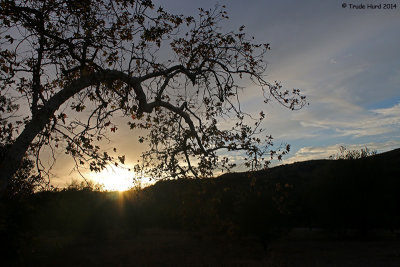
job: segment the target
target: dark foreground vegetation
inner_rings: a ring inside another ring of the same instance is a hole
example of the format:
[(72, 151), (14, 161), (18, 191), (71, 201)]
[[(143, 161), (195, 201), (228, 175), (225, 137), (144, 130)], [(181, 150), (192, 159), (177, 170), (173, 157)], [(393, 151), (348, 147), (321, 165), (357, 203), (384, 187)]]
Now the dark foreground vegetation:
[[(2, 266), (180, 266), (260, 266), (398, 266), (400, 262), (400, 242), (395, 235), (400, 227), (400, 149), (385, 153), (351, 160), (319, 160), (296, 163), (258, 172), (226, 174), (214, 179), (184, 179), (159, 182), (150, 187), (121, 193), (95, 191), (90, 188), (72, 188), (61, 191), (48, 191), (18, 198), (3, 199), (0, 205), (0, 238), (2, 242)], [(321, 261), (315, 260), (312, 256), (321, 257)], [(340, 261), (340, 255), (349, 259)], [(371, 261), (372, 255), (378, 255)]]

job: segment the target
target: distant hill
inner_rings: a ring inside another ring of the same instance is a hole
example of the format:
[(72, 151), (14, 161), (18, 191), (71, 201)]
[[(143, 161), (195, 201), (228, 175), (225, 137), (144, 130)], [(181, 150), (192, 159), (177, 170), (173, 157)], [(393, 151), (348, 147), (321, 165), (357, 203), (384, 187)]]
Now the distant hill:
[[(375, 171), (381, 170), (383, 173), (387, 173), (388, 171), (393, 174), (400, 169), (400, 148), (364, 158), (353, 160), (333, 160), (327, 159), (315, 160), (311, 160), (282, 165), (270, 168), (266, 170), (258, 171), (251, 173), (253, 177), (270, 179), (277, 182), (290, 182), (288, 181), (297, 182), (302, 179), (309, 179), (316, 173), (322, 171), (326, 171), (326, 168), (332, 168), (338, 171), (344, 167), (343, 161), (348, 169), (348, 165), (370, 164), (374, 167)], [(244, 172), (240, 173), (229, 173), (221, 175), (218, 179), (224, 180), (225, 179), (231, 179), (247, 177), (250, 173), (248, 172)], [(399, 176), (400, 178), (400, 172), (398, 172)]]
[[(179, 207), (181, 202), (192, 203), (198, 201), (195, 196), (203, 198), (203, 205), (208, 205), (221, 210), (229, 211), (234, 218), (244, 217), (248, 218), (248, 223), (241, 222), (249, 228), (260, 229), (266, 225), (297, 227), (314, 227), (332, 229), (355, 229), (360, 232), (364, 233), (374, 228), (400, 228), (400, 148), (391, 151), (355, 160), (312, 160), (274, 167), (266, 170), (252, 172), (230, 173), (224, 174), (214, 179), (165, 181), (159, 182), (144, 191), (154, 192), (159, 198), (159, 203), (174, 203), (172, 209)], [(195, 204), (191, 208), (197, 211), (202, 207)], [(254, 222), (259, 222), (259, 226)]]
[[(316, 160), (310, 160), (297, 162), (289, 164), (281, 165), (264, 170), (256, 172), (255, 171), (255, 175), (261, 175), (268, 174), (273, 176), (278, 175), (281, 173), (292, 173), (293, 171), (300, 172), (310, 172), (314, 170), (325, 166), (328, 164), (341, 164), (337, 162), (340, 162), (344, 160), (322, 159)], [(371, 163), (375, 163), (381, 166), (381, 164), (387, 164), (400, 165), (400, 148), (363, 158), (354, 161), (366, 161)], [(231, 174), (224, 174), (219, 177), (223, 178)], [(248, 172), (243, 172), (243, 174)]]

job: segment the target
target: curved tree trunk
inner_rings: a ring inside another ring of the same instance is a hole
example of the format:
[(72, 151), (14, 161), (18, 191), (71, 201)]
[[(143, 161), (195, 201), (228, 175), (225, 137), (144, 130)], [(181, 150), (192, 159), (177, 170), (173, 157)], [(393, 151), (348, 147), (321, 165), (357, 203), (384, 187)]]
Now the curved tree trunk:
[(8, 182), (19, 168), (24, 157), (30, 145), (36, 136), (42, 131), (45, 126), (49, 121), (53, 113), (49, 113), (48, 115), (43, 112), (41, 112), (40, 116), (37, 116), (28, 123), (22, 133), (18, 137), (10, 148), (7, 152), (0, 166), (0, 196), (2, 196), (7, 188)]
[(137, 81), (131, 77), (128, 81), (125, 74), (115, 71), (101, 71), (103, 72), (94, 73), (90, 75), (81, 77), (71, 83), (59, 92), (49, 99), (49, 101), (35, 114), (30, 122), (26, 124), (24, 129), (9, 149), (0, 165), (0, 197), (3, 196), (9, 181), (19, 168), (24, 157), (29, 147), (35, 138), (43, 129), (49, 123), (50, 119), (58, 108), (70, 98), (85, 88), (99, 83), (103, 81), (112, 81), (123, 77), (124, 81), (133, 84)]
[[(30, 145), (36, 137), (50, 121), (51, 118), (64, 102), (85, 88), (107, 81), (108, 82), (119, 80), (129, 85), (135, 93), (135, 97), (138, 101), (138, 113), (150, 113), (155, 106), (163, 106), (176, 113), (181, 115), (190, 126), (191, 130), (195, 133), (193, 124), (187, 114), (178, 108), (174, 107), (168, 103), (157, 101), (150, 103), (147, 102), (146, 95), (141, 86), (141, 82), (152, 77), (167, 75), (175, 71), (179, 70), (192, 79), (194, 76), (184, 69), (183, 65), (177, 65), (165, 70), (158, 71), (139, 77), (133, 77), (120, 71), (114, 70), (105, 70), (93, 73), (83, 76), (72, 82), (57, 93), (48, 100), (43, 107), (34, 114), (31, 121), (25, 125), (24, 129), (9, 149), (0, 165), (0, 197), (3, 195), (9, 181), (18, 169)], [(202, 141), (197, 137), (200, 146)]]

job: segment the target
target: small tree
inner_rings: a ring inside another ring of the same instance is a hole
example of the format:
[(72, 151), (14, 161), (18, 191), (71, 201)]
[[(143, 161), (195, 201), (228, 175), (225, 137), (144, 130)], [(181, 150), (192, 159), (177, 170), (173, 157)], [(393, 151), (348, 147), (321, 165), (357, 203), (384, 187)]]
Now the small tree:
[(104, 191), (104, 185), (99, 183), (96, 183), (92, 181), (79, 181), (75, 179), (72, 179), (70, 183), (69, 182), (64, 190), (71, 191)]
[[(220, 21), (228, 18), (224, 7), (208, 10), (199, 9), (199, 17), (168, 14), (163, 8), (156, 8), (150, 0), (1, 0), (0, 19), (1, 23), (0, 80), (0, 141), (8, 140), (12, 145), (1, 165), (0, 183), (3, 190), (29, 150), (38, 159), (43, 148), (53, 151), (62, 148), (75, 159), (76, 167), (88, 165), (92, 171), (99, 171), (115, 159), (101, 148), (102, 140), (106, 139), (108, 134), (117, 130), (113, 115), (118, 114), (130, 118), (130, 129), (147, 129), (148, 137), (140, 137), (139, 142), (148, 142), (150, 148), (143, 155), (142, 169), (159, 176), (183, 177), (188, 175), (199, 177), (210, 175), (215, 168), (229, 169), (234, 165), (225, 157), (219, 156), (218, 151), (242, 151), (247, 154), (246, 166), (259, 168), (269, 161), (265, 154), (276, 154), (269, 149), (273, 137), (259, 138), (260, 124), (265, 115), (261, 112), (259, 118), (249, 124), (249, 117), (241, 110), (238, 93), (241, 88), (238, 81), (252, 82), (259, 87), (266, 103), (272, 99), (293, 110), (303, 107), (305, 99), (296, 88), (291, 91), (282, 90), (280, 83), (270, 83), (264, 80), (265, 63), (262, 58), (269, 48), (269, 44), (255, 44), (245, 35), (243, 26), (236, 32), (222, 32), (218, 25)], [(228, 127), (221, 127), (218, 123), (221, 118), (232, 122)], [(37, 163), (37, 173), (43, 173), (44, 167)], [(117, 161), (124, 163), (125, 157), (120, 155)]]
[(377, 151), (375, 150), (370, 150), (370, 149), (366, 147), (359, 150), (348, 150), (348, 148), (344, 146), (340, 146), (339, 151), (339, 153), (332, 155), (328, 158), (332, 159), (337, 160), (341, 159), (350, 160), (365, 158), (369, 156), (372, 156), (377, 154)]

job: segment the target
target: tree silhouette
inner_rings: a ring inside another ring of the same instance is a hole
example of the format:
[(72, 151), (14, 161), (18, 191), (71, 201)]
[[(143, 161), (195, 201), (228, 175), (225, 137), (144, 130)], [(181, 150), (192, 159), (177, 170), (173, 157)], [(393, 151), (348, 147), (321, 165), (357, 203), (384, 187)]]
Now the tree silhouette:
[(377, 150), (370, 150), (370, 149), (366, 147), (359, 150), (350, 150), (345, 146), (340, 146), (339, 151), (339, 153), (329, 156), (330, 159), (339, 160), (351, 160), (360, 159), (375, 155), (377, 154)]
[[(162, 8), (156, 8), (150, 0), (133, 1), (129, 0), (104, 1), (100, 0), (2, 0), (0, 12), (1, 27), (0, 78), (1, 142), (13, 145), (1, 163), (0, 183), (3, 191), (8, 181), (20, 166), (22, 160), (27, 153), (39, 159), (44, 148), (51, 151), (63, 149), (74, 158), (77, 167), (87, 165), (93, 171), (99, 171), (112, 161), (125, 163), (125, 156), (115, 159), (101, 148), (102, 140), (106, 139), (108, 133), (119, 130), (112, 116), (116, 114), (130, 118), (130, 129), (145, 129), (149, 135), (139, 138), (139, 142), (148, 142), (150, 148), (143, 155), (142, 169), (164, 177), (168, 174), (173, 177), (191, 176), (200, 177), (208, 175), (217, 167), (228, 169), (233, 166), (226, 157), (219, 156), (219, 150), (247, 152), (246, 166), (256, 168), (262, 167), (275, 152), (271, 151), (272, 137), (268, 136), (264, 140), (257, 136), (264, 113), (260, 112), (260, 118), (249, 122), (249, 116), (241, 110), (238, 93), (241, 88), (239, 82), (254, 82), (267, 102), (272, 99), (293, 110), (303, 107), (305, 100), (298, 89), (284, 90), (278, 82), (270, 83), (264, 79), (265, 63), (262, 58), (269, 48), (269, 44), (255, 44), (244, 34), (244, 27), (240, 27), (237, 32), (222, 32), (218, 23), (228, 18), (224, 6), (209, 10), (200, 9), (197, 17), (170, 14)], [(228, 128), (218, 125), (220, 118), (231, 120)], [(45, 171), (39, 160), (36, 167), (39, 174)]]
[[(22, 159), (19, 169), (16, 172), (13, 177), (10, 181), (2, 197), (8, 199), (23, 198), (34, 193), (35, 191), (47, 188), (49, 188), (48, 181), (44, 179), (40, 176), (34, 173), (34, 162), (26, 157)], [(0, 161), (4, 160), (4, 158), (11, 146), (12, 145), (5, 145), (7, 146), (0, 145)]]

